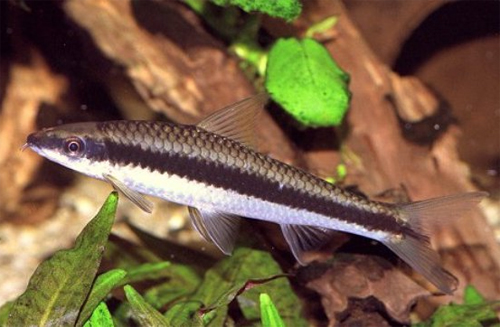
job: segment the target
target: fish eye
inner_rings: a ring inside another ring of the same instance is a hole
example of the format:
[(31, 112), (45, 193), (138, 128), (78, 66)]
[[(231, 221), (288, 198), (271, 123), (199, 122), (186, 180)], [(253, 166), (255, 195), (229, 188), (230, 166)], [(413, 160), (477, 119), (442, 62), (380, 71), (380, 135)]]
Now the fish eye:
[(83, 140), (79, 138), (75, 137), (72, 137), (65, 140), (64, 149), (64, 150), (68, 155), (75, 156), (80, 154), (84, 151), (85, 147), (85, 144)]

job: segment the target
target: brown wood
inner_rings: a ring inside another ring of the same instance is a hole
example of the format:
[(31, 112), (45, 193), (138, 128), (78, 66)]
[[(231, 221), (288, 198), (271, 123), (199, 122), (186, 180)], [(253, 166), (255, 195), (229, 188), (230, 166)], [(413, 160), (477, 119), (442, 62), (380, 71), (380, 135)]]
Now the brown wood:
[[(405, 81), (394, 75), (371, 51), (349, 18), (348, 14), (338, 1), (330, 7), (321, 9), (325, 18), (335, 14), (339, 15), (339, 22), (335, 27), (337, 37), (325, 44), (335, 59), (351, 76), (351, 89), (353, 96), (348, 118), (351, 129), (345, 145), (359, 157), (359, 162), (349, 165), (348, 183), (356, 184), (365, 192), (372, 195), (403, 186), (412, 201), (474, 190), (467, 166), (457, 157), (457, 140), (461, 134), (458, 126), (452, 126), (430, 146), (422, 146), (410, 143), (403, 138), (397, 115), (422, 106), (421, 112), (428, 110), (425, 106), (436, 101), (430, 101), (431, 94), (420, 85), (410, 92), (411, 86), (404, 88), (394, 86)], [(458, 276), (461, 282), (459, 291), (452, 297), (456, 301), (460, 300), (464, 285), (472, 283), (491, 300), (500, 296), (500, 248), (486, 220), (479, 209), (469, 217), (452, 223), (436, 233), (432, 239), (434, 246), (444, 254), (445, 267)], [(404, 99), (407, 106), (395, 108), (394, 103), (387, 100), (388, 96)]]

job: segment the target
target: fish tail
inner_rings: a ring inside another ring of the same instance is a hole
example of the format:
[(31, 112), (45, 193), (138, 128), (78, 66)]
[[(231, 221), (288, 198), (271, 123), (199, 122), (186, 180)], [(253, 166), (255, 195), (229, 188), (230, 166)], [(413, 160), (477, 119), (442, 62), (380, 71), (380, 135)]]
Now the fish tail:
[(438, 253), (431, 248), (429, 240), (430, 232), (434, 226), (442, 226), (465, 215), (474, 209), (477, 205), (487, 194), (486, 192), (471, 192), (436, 198), (402, 205), (397, 207), (401, 218), (406, 221), (410, 228), (412, 233), (390, 237), (382, 242), (393, 251), (408, 264), (413, 268), (420, 273), (440, 290), (447, 294), (452, 294), (458, 286), (458, 279), (441, 267)]

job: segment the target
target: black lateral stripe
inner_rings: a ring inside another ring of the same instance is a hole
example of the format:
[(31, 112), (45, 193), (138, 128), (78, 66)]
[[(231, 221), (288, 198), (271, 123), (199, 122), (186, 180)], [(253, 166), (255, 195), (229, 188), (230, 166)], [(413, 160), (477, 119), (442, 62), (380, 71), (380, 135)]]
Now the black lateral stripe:
[(293, 208), (301, 209), (361, 225), (370, 230), (380, 230), (397, 234), (401, 233), (415, 237), (422, 237), (409, 227), (397, 223), (393, 217), (386, 213), (375, 213), (363, 210), (354, 206), (346, 206), (321, 196), (312, 195), (285, 185), (280, 189), (279, 183), (270, 180), (261, 176), (242, 172), (237, 169), (197, 158), (190, 158), (185, 155), (165, 152), (161, 153), (144, 150), (139, 146), (118, 144), (108, 141), (105, 146), (108, 151), (109, 160), (120, 165), (126, 165), (130, 164), (164, 173), (173, 174), (213, 186), (234, 191), (239, 193)]

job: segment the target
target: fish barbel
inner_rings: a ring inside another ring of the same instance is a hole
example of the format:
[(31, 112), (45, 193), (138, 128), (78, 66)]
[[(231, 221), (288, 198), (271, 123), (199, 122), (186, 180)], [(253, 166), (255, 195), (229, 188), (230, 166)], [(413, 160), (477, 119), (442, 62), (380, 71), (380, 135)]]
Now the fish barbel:
[(28, 136), (27, 146), (48, 159), (89, 176), (107, 181), (145, 211), (151, 212), (154, 205), (141, 194), (146, 194), (188, 206), (193, 225), (207, 241), (213, 242), (225, 255), (232, 253), (241, 218), (250, 218), (263, 220), (279, 224), (293, 254), (300, 263), (304, 263), (303, 253), (317, 247), (330, 237), (332, 231), (342, 231), (367, 237), (383, 243), (444, 293), (452, 293), (456, 287), (457, 279), (441, 267), (438, 254), (430, 246), (426, 226), (432, 225), (435, 221), (463, 215), (475, 207), (487, 193), (481, 192), (465, 193), (405, 204), (394, 204), (372, 201), (329, 183), (307, 172), (274, 159), (254, 150), (253, 131), (259, 109), (267, 102), (267, 96), (262, 94), (238, 102), (214, 113), (196, 125), (181, 125), (167, 122), (147, 121), (115, 121), (68, 124), (42, 130)]

